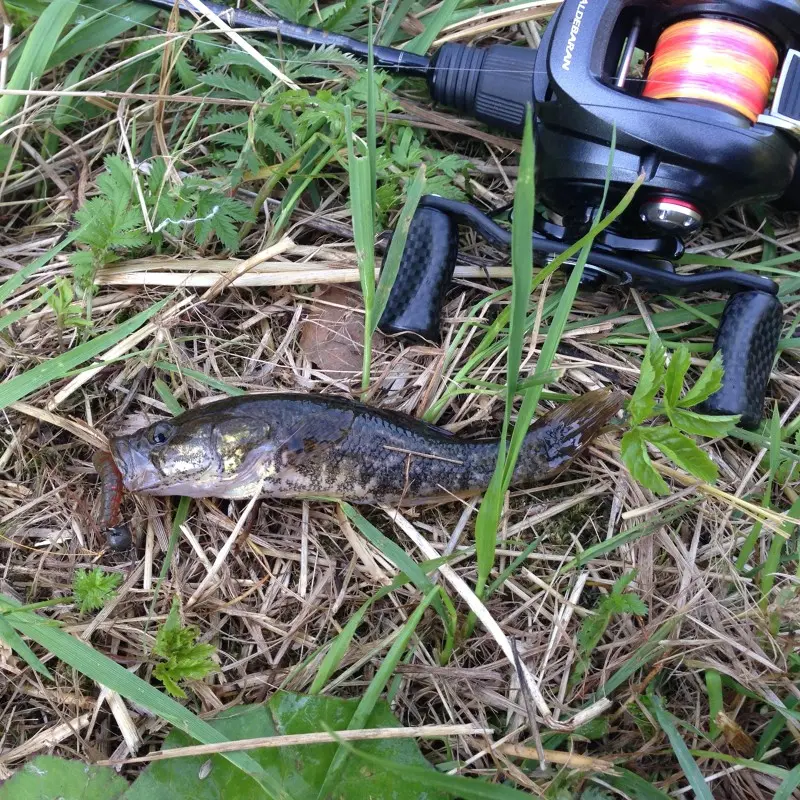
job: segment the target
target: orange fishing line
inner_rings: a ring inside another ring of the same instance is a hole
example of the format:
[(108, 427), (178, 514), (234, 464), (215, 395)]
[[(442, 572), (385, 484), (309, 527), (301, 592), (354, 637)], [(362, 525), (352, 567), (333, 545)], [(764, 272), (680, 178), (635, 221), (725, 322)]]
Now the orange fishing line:
[(658, 40), (651, 61), (643, 96), (656, 99), (693, 99), (725, 106), (738, 112), (754, 122), (766, 107), (772, 82), (778, 66), (778, 51), (768, 38), (753, 28), (728, 20), (709, 18), (697, 18), (675, 23), (664, 30)]

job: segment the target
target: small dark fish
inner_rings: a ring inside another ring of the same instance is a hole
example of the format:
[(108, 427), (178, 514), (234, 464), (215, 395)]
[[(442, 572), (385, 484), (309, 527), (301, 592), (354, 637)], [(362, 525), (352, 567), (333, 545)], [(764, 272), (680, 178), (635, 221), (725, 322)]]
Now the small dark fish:
[(127, 523), (122, 522), (120, 513), (123, 489), (122, 475), (109, 452), (97, 451), (93, 458), (93, 463), (100, 478), (101, 490), (101, 512), (98, 521), (98, 525), (105, 535), (109, 549), (116, 551), (128, 550), (131, 546), (131, 535)]
[[(363, 503), (423, 502), (430, 499), (473, 494), (485, 490), (494, 472), (499, 440), (469, 441), (404, 414), (376, 409), (353, 401), (319, 395), (289, 394), (253, 394), (217, 401), (111, 441), (111, 450), (127, 490), (155, 495), (181, 495), (197, 497), (251, 498), (263, 480), (262, 495), (275, 498), (327, 497)], [(523, 486), (547, 480), (567, 465), (620, 409), (625, 396), (621, 392), (593, 391), (561, 406), (537, 420), (526, 435), (513, 477), (514, 485)]]

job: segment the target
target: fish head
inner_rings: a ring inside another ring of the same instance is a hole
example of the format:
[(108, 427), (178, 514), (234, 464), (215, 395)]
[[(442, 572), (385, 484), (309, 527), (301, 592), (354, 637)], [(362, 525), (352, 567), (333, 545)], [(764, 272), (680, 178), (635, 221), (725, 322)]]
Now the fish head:
[(275, 472), (274, 444), (270, 434), (270, 426), (265, 420), (245, 414), (227, 414), (201, 408), (170, 420), (162, 420), (130, 435), (111, 439), (111, 453), (121, 473), (125, 488), (130, 491), (154, 495), (179, 495), (195, 497), (249, 497), (261, 479)]

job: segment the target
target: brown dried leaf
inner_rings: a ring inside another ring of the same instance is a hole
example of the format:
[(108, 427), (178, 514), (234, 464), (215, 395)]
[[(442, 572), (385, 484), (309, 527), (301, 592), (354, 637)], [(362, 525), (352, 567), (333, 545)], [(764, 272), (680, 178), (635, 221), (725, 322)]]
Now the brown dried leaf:
[[(302, 324), (300, 346), (312, 363), (326, 374), (357, 373), (361, 371), (363, 358), (364, 319), (361, 295), (338, 285), (332, 285), (323, 289), (317, 296), (312, 310)], [(377, 332), (373, 338), (373, 349), (380, 347), (382, 337)]]

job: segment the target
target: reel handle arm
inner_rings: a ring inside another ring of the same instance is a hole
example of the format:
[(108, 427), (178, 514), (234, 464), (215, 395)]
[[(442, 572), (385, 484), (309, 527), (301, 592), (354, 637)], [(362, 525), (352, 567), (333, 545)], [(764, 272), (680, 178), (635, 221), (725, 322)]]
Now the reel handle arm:
[[(781, 329), (783, 308), (777, 297), (777, 285), (767, 278), (730, 269), (715, 270), (689, 275), (681, 275), (663, 267), (665, 263), (643, 257), (636, 259), (594, 247), (588, 262), (615, 275), (622, 284), (641, 286), (653, 292), (672, 294), (706, 290), (730, 293), (714, 343), (714, 352), (722, 351), (725, 371), (722, 386), (704, 405), (704, 412), (714, 415), (739, 414), (743, 427), (755, 427), (760, 420), (766, 388)], [(382, 332), (434, 343), (440, 343), (440, 312), (456, 265), (459, 223), (468, 225), (496, 245), (509, 247), (511, 234), (474, 206), (429, 195), (423, 197), (412, 220), (397, 276), (378, 326)], [(567, 251), (573, 245), (534, 233), (531, 241), (534, 251), (550, 256)]]

